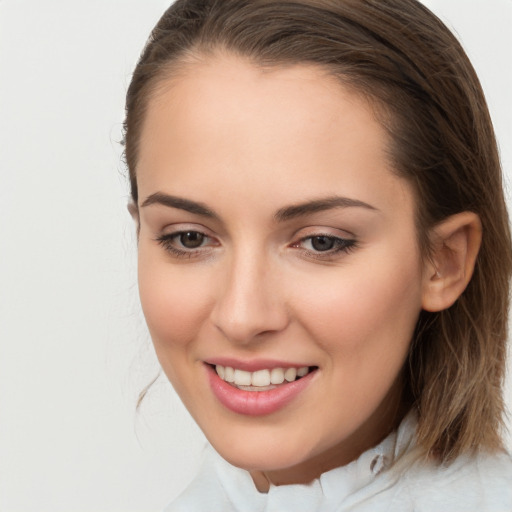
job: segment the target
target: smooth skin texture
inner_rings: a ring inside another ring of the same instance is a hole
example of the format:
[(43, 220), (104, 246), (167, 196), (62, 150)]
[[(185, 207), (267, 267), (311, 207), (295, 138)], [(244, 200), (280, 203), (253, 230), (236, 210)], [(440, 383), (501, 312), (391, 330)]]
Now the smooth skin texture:
[[(386, 157), (387, 135), (375, 119), (369, 104), (317, 67), (305, 65), (264, 69), (243, 59), (224, 53), (187, 63), (178, 76), (165, 82), (151, 100), (142, 133), (137, 174), (140, 201), (133, 211), (139, 226), (139, 283), (142, 306), (161, 366), (190, 412), (216, 450), (229, 462), (250, 471), (259, 490), (266, 491), (269, 481), (277, 485), (309, 482), (325, 471), (346, 464), (387, 435), (404, 413), (400, 408), (400, 375), (420, 310), (425, 304), (434, 311), (449, 306), (462, 292), (470, 278), (479, 243), (478, 217), (466, 212), (437, 227), (436, 252), (431, 259), (421, 257), (416, 241), (414, 196), (408, 183), (394, 174)], [(319, 367), (308, 387), (288, 405), (272, 414), (254, 417), (234, 413), (219, 403), (209, 387), (205, 362), (219, 356), (245, 361), (261, 358)]]

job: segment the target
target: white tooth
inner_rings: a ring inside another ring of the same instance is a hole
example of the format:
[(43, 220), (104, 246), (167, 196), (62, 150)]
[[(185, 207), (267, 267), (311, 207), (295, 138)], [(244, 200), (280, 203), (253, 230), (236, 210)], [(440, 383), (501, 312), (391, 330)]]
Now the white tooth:
[(270, 371), (265, 369), (253, 372), (251, 378), (252, 386), (269, 386), (271, 381), (270, 380)]
[(246, 371), (237, 369), (235, 369), (234, 372), (234, 382), (236, 385), (245, 386), (250, 386), (251, 384), (251, 372)]
[(231, 367), (225, 367), (224, 378), (225, 381), (230, 383), (234, 382), (234, 369)]
[(309, 370), (309, 367), (305, 366), (307, 367), (302, 367), (298, 369), (297, 374), (297, 376), (302, 377), (303, 377), (308, 374)]
[(284, 373), (284, 378), (289, 382), (291, 382), (295, 380), (297, 375), (297, 371), (296, 368), (287, 368)]
[(220, 365), (216, 365), (216, 367), (215, 368), (218, 375), (221, 379), (224, 379), (225, 377), (225, 371), (224, 367)]
[(271, 384), (282, 384), (284, 381), (284, 370), (281, 368), (273, 368), (270, 373), (270, 380)]

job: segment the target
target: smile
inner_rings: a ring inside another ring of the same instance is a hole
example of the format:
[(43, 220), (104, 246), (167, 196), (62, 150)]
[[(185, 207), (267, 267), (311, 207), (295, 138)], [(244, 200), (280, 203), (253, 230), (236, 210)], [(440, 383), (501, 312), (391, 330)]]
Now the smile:
[(281, 368), (263, 369), (252, 372), (239, 369), (228, 366), (216, 365), (215, 369), (218, 376), (224, 381), (246, 391), (262, 391), (272, 389), (285, 382), (292, 382), (307, 375), (310, 371), (310, 367), (305, 366), (297, 368)]
[(271, 414), (280, 410), (292, 402), (295, 398), (304, 393), (318, 373), (318, 367), (314, 366), (282, 367), (276, 367), (269, 369), (261, 368), (254, 371), (243, 370), (232, 366), (205, 364), (211, 391), (218, 401), (226, 408), (235, 413), (250, 416), (259, 416)]

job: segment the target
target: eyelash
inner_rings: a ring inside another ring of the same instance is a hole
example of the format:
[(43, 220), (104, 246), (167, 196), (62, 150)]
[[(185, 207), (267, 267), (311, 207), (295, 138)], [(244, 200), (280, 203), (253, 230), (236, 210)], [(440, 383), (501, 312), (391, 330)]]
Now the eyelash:
[(204, 241), (211, 240), (211, 237), (197, 230), (185, 230), (159, 236), (156, 240), (163, 248), (177, 258), (193, 258), (199, 256), (206, 251), (203, 244), (194, 249), (180, 249), (175, 245), (177, 239), (186, 234), (196, 234), (204, 237)]
[(323, 260), (333, 259), (337, 255), (341, 253), (347, 254), (356, 249), (358, 245), (356, 240), (352, 239), (348, 239), (327, 234), (323, 234), (319, 233), (319, 234), (310, 235), (302, 238), (297, 242), (291, 245), (293, 246), (291, 247), (300, 248), (300, 245), (307, 241), (311, 242), (315, 239), (323, 238), (333, 242), (334, 247), (325, 251), (319, 251), (302, 248), (302, 250), (307, 257)]
[[(307, 257), (326, 261), (333, 258), (340, 253), (348, 254), (358, 247), (357, 241), (353, 239), (348, 239), (320, 233), (307, 236), (292, 244), (291, 247), (300, 249)], [(177, 258), (194, 258), (200, 256), (209, 250), (203, 243), (197, 248), (189, 249), (185, 248), (181, 249), (176, 246), (176, 241), (182, 236), (188, 234), (196, 234), (205, 238), (202, 242), (206, 242), (213, 239), (204, 233), (194, 230), (188, 230), (162, 235), (156, 238), (156, 241), (168, 252)], [(334, 244), (333, 248), (323, 251), (307, 249), (300, 246), (307, 241), (311, 241), (318, 238), (323, 238), (330, 241)]]

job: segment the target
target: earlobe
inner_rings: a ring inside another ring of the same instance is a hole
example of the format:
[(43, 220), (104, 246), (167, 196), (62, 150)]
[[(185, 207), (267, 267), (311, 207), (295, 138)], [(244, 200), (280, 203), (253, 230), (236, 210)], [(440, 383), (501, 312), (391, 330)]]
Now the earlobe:
[(462, 294), (472, 277), (477, 256), (480, 248), (482, 236), (482, 227), (478, 215), (472, 212), (463, 212), (449, 217), (434, 227), (430, 235), (433, 249), (431, 256), (425, 264), (424, 272), (422, 306), (424, 310), (435, 312), (449, 308)]

